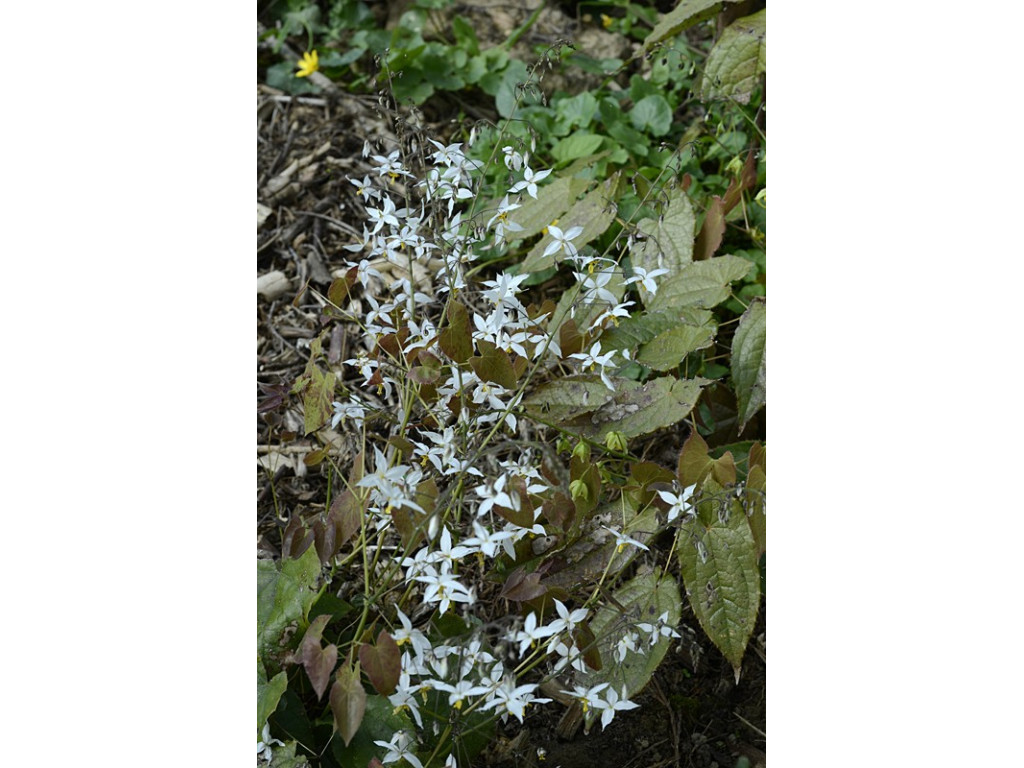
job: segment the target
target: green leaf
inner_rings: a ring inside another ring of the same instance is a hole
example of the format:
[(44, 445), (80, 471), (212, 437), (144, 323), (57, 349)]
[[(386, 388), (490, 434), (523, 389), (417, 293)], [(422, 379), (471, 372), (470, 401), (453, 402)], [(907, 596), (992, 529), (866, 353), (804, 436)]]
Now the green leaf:
[(607, 133), (633, 154), (639, 157), (646, 157), (648, 153), (648, 148), (649, 138), (645, 135), (624, 122), (615, 122), (607, 126)]
[(765, 552), (766, 546), (765, 491), (766, 478), (764, 468), (755, 464), (749, 471), (745, 488), (745, 499), (748, 519), (757, 548), (758, 559)]
[(509, 61), (509, 56), (503, 48), (497, 46), (481, 51), (480, 57), (487, 71), (479, 80), (480, 86), (488, 95), (495, 96), (503, 82), (506, 67)]
[(676, 274), (667, 276), (660, 285), (657, 294), (650, 302), (649, 309), (655, 311), (686, 307), (710, 308), (725, 300), (730, 294), (730, 283), (745, 276), (751, 268), (750, 262), (737, 256), (726, 255), (715, 258), (686, 264)]
[(753, 631), (760, 603), (760, 580), (754, 539), (742, 507), (738, 501), (709, 479), (704, 485), (704, 491), (713, 497), (697, 505), (708, 508), (681, 526), (678, 553), (682, 575), (688, 599), (703, 629), (731, 664), (738, 680), (744, 652)]
[(593, 154), (598, 150), (604, 140), (602, 136), (584, 131), (578, 131), (559, 141), (550, 152), (557, 162), (563, 162)]
[(764, 299), (754, 299), (740, 319), (733, 341), (731, 364), (733, 381), (737, 397), (739, 432), (741, 432), (748, 421), (765, 405), (766, 389), (766, 305)]
[(526, 196), (522, 206), (512, 213), (512, 220), (524, 228), (513, 235), (518, 239), (526, 239), (536, 235), (562, 216), (576, 201), (578, 196), (590, 186), (590, 181), (572, 176), (560, 176), (544, 186), (540, 187), (536, 199)]
[(263, 663), (258, 658), (257, 705), (258, 713), (257, 734), (261, 733), (263, 727), (267, 720), (277, 707), (280, 699), (287, 687), (287, 673), (283, 671), (278, 674), (268, 682)]
[(405, 104), (409, 103), (417, 105), (421, 104), (433, 95), (435, 89), (431, 83), (419, 79), (419, 72), (414, 72), (404, 77), (396, 78), (391, 85), (393, 95), (397, 103)]
[(586, 127), (593, 121), (598, 109), (597, 99), (587, 90), (576, 96), (559, 100), (554, 106), (556, 115), (555, 128), (557, 135), (565, 135), (574, 127)]
[(526, 65), (518, 59), (512, 59), (503, 73), (495, 94), (495, 105), (501, 117), (506, 118), (512, 117), (518, 100), (521, 99), (520, 86), (528, 80), (528, 71)]
[(461, 16), (455, 15), (452, 20), (452, 27), (457, 44), (468, 53), (473, 55), (480, 54), (479, 42), (473, 26), (466, 19)]
[(314, 547), (310, 547), (297, 559), (285, 559), (279, 564), (269, 561), (258, 561), (258, 596), (257, 601), (258, 653), (262, 655), (267, 651), (275, 649), (285, 629), (290, 623), (306, 616), (316, 596), (313, 590), (320, 573), (320, 561)]
[[(625, 686), (628, 697), (632, 697), (644, 688), (663, 659), (672, 642), (670, 638), (660, 637), (654, 645), (646, 648), (644, 654), (627, 651), (623, 660), (618, 662), (615, 652), (618, 639), (629, 630), (629, 624), (635, 621), (656, 624), (662, 614), (667, 612), (666, 624), (674, 629), (679, 625), (682, 605), (678, 586), (674, 578), (658, 579), (656, 571), (651, 571), (633, 579), (614, 592), (615, 602), (626, 610), (625, 614), (611, 601), (600, 609), (590, 623), (590, 628), (598, 640), (598, 649), (605, 662), (601, 670), (582, 673), (583, 685), (591, 686), (606, 682), (620, 694)], [(592, 709), (585, 718), (588, 730), (601, 715)], [(642, 643), (647, 644), (646, 636), (640, 633)]]
[(715, 329), (710, 311), (696, 308), (684, 308), (677, 311), (649, 312), (635, 314), (623, 320), (619, 324), (606, 330), (600, 337), (602, 350), (623, 349), (635, 350), (665, 332), (683, 324), (694, 326), (708, 327), (713, 333)]
[(738, 19), (727, 27), (709, 54), (706, 62), (699, 93), (702, 100), (725, 97), (743, 104), (747, 103), (760, 75), (765, 72), (766, 50), (766, 9), (755, 14)]
[(300, 78), (295, 76), (297, 67), (295, 63), (286, 61), (268, 67), (266, 75), (266, 85), (294, 95), (318, 93), (320, 89), (305, 77)]
[(683, 266), (693, 261), (695, 218), (693, 208), (688, 196), (681, 188), (676, 187), (665, 193), (668, 201), (663, 214), (657, 219), (646, 218), (637, 223), (638, 231), (645, 239), (636, 241), (630, 252), (632, 263), (648, 271), (664, 268), (671, 272), (661, 279), (669, 278)]
[(657, 371), (666, 371), (676, 368), (685, 357), (692, 352), (710, 346), (714, 338), (714, 328), (686, 325), (680, 325), (660, 334), (640, 349), (635, 359), (640, 363)]
[[(579, 249), (603, 234), (614, 220), (616, 215), (614, 202), (620, 176), (620, 172), (616, 172), (601, 184), (593, 189), (562, 216), (558, 218), (558, 227), (564, 232), (575, 226), (582, 227), (583, 232), (571, 241)], [(520, 267), (520, 273), (533, 272), (548, 268), (556, 263), (556, 259), (564, 258), (564, 252), (557, 252), (544, 257), (544, 251), (553, 240), (549, 235), (545, 235), (532, 249)], [(549, 219), (544, 226), (553, 223)], [(612, 287), (608, 286), (609, 290), (615, 292)]]
[(633, 126), (639, 131), (646, 131), (655, 136), (662, 136), (668, 133), (672, 125), (672, 109), (664, 97), (659, 94), (653, 94), (644, 97), (637, 102), (629, 113)]
[[(522, 401), (527, 414), (539, 419), (560, 424), (596, 410), (611, 399), (612, 394), (598, 376), (580, 375), (560, 378), (541, 386)], [(614, 382), (619, 389), (639, 389), (640, 383), (622, 379)]]
[[(548, 588), (558, 587), (570, 591), (580, 584), (595, 583), (601, 580), (603, 576), (611, 580), (634, 560), (641, 550), (629, 544), (619, 552), (615, 539), (609, 535), (599, 543), (595, 535), (585, 535), (562, 551), (570, 565), (555, 573), (546, 575), (541, 586)], [(657, 508), (651, 505), (641, 514), (634, 514), (635, 507), (631, 505), (624, 509), (619, 501), (597, 507), (596, 503), (590, 505), (595, 516), (610, 516), (615, 520), (624, 520), (623, 529), (624, 534), (648, 545), (659, 529)], [(603, 651), (602, 658), (607, 662), (609, 658)]]
[[(689, 414), (700, 395), (702, 382), (697, 380), (677, 380), (669, 376), (655, 379), (637, 388), (622, 391), (591, 414), (564, 425), (567, 430), (576, 432), (581, 436), (601, 443), (610, 431), (620, 432), (627, 438), (637, 437), (676, 424)], [(617, 389), (625, 379), (619, 379), (614, 382)]]
[(635, 58), (644, 54), (658, 43), (697, 23), (711, 18), (717, 14), (723, 4), (739, 2), (741, 0), (681, 0), (676, 8), (662, 17), (645, 39), (641, 48), (634, 56)]
[(274, 745), (272, 761), (274, 768), (309, 768), (309, 762), (303, 755), (294, 755), (298, 744), (294, 741), (288, 741), (282, 746)]

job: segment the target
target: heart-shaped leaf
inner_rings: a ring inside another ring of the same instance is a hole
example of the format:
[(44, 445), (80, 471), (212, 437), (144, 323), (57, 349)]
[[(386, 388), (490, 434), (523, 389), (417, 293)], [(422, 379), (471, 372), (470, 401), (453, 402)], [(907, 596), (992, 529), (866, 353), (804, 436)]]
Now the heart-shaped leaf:
[(332, 686), (329, 699), (334, 721), (334, 727), (341, 735), (347, 747), (361, 725), (366, 707), (366, 693), (361, 682), (358, 664), (353, 668), (346, 664), (338, 670), (335, 682)]
[(319, 699), (325, 693), (338, 656), (338, 650), (336, 645), (329, 645), (326, 649), (321, 646), (321, 633), (331, 617), (325, 614), (313, 620), (306, 632), (300, 645), (297, 657), (305, 670)]
[(397, 642), (383, 629), (379, 634), (375, 645), (363, 644), (359, 650), (359, 661), (374, 687), (381, 695), (388, 696), (394, 693), (400, 677), (401, 669), (401, 655)]
[(541, 574), (537, 572), (527, 574), (523, 568), (517, 568), (508, 577), (501, 593), (501, 598), (521, 602), (525, 602), (541, 596), (547, 592), (547, 588), (540, 583)]

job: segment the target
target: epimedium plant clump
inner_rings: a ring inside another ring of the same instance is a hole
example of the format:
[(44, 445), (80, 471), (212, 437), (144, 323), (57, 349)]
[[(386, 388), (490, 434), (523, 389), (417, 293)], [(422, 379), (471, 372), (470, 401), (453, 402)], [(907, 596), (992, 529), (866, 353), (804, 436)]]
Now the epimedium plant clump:
[[(448, 145), (402, 124), (397, 146), (364, 145), (365, 175), (351, 179), (366, 212), (360, 241), (351, 245), (347, 271), (322, 298), (324, 327), (291, 393), (302, 400), (306, 432), (322, 442), (306, 464), (323, 466), (332, 484), (323, 514), (290, 518), (282, 536), (282, 560), (258, 563), (258, 752), (273, 764), (464, 766), (489, 742), (497, 719), (523, 722), (533, 708), (559, 702), (580, 718), (586, 731), (630, 709), (679, 633), (683, 594), (703, 629), (739, 675), (763, 594), (765, 535), (765, 448), (755, 441), (712, 450), (694, 427), (671, 469), (636, 456), (630, 446), (686, 420), (714, 427), (716, 410), (700, 401), (727, 376), (735, 392), (737, 432), (764, 407), (765, 299), (732, 287), (751, 285), (749, 253), (719, 255), (730, 211), (747, 208), (763, 168), (763, 156), (735, 153), (720, 195), (711, 194), (700, 227), (691, 202), (707, 175), (684, 172), (683, 145), (644, 183), (600, 162), (609, 153), (599, 145), (555, 168), (539, 167), (537, 138), (517, 135), (508, 122), (495, 132)], [(344, 324), (362, 339), (338, 373), (322, 347), (335, 324)], [(725, 323), (733, 334), (728, 356), (712, 355)], [(559, 300), (531, 298), (537, 287), (559, 285)], [(529, 89), (516, 89), (513, 115)]]

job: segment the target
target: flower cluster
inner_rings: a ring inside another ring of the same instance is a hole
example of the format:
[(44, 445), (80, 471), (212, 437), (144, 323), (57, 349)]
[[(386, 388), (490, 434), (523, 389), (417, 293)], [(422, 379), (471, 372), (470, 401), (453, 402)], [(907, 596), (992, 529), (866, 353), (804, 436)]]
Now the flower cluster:
[[(368, 511), (378, 537), (368, 548), (401, 538), (404, 549), (379, 571), (404, 589), (401, 605), (415, 604), (408, 616), (397, 603), (391, 635), (402, 651), (398, 685), (388, 699), (395, 711), (407, 713), (409, 727), (375, 743), (384, 750), (381, 762), (423, 766), (416, 750), (425, 731), (427, 697), (440, 695), (454, 712), (481, 711), (523, 722), (530, 706), (550, 701), (538, 695), (539, 683), (523, 680), (527, 673), (563, 676), (579, 684), (563, 692), (581, 701), (586, 711), (599, 712), (603, 729), (622, 711), (637, 708), (626, 689), (605, 682), (586, 686), (590, 607), (551, 600), (547, 619), (532, 609), (484, 642), (481, 633), (459, 643), (442, 641), (414, 625), (409, 616), (471, 613), (481, 586), (476, 576), (498, 557), (514, 565), (548, 532), (541, 511), (560, 489), (541, 469), (542, 455), (526, 448), (494, 454), (487, 443), (502, 430), (517, 435), (523, 388), (517, 380), (527, 365), (543, 361), (595, 372), (608, 390), (615, 390), (614, 373), (632, 360), (627, 350), (605, 350), (598, 337), (605, 321), (626, 315), (631, 302), (622, 302), (624, 287), (634, 283), (653, 295), (661, 271), (636, 268), (625, 282), (615, 261), (581, 253), (582, 226), (547, 227), (551, 241), (543, 254), (570, 263), (579, 282), (577, 306), (590, 306), (587, 350), (565, 355), (551, 332), (551, 316), (521, 301), (527, 275), (501, 271), (486, 279), (471, 280), (481, 254), (499, 251), (524, 228), (514, 220), (525, 196), (535, 199), (550, 171), (532, 169), (530, 155), (508, 146), (501, 153), (510, 180), (491, 210), (476, 210), (481, 200), (474, 185), (484, 164), (470, 158), (462, 144), (428, 140), (427, 167), (420, 180), (396, 149), (386, 153), (363, 147), (370, 171), (350, 180), (367, 213), (360, 239), (349, 246), (346, 276), (356, 318), (364, 332), (364, 340), (343, 362), (362, 391), (335, 402), (332, 427), (349, 422), (372, 441), (370, 422), (391, 423), (391, 434), (379, 444), (366, 445), (363, 471), (351, 488)], [(628, 653), (645, 654), (654, 641), (675, 632), (663, 615), (656, 624), (636, 624), (622, 636), (613, 652), (620, 663)], [(618, 550), (648, 546), (608, 526)], [(687, 499), (662, 495), (679, 515)], [(452, 337), (472, 347), (473, 366)], [(415, 522), (397, 532), (399, 514)], [(465, 311), (461, 321), (450, 309), (457, 302)], [(429, 398), (413, 384), (429, 386)], [(454, 753), (444, 764), (456, 766)]]

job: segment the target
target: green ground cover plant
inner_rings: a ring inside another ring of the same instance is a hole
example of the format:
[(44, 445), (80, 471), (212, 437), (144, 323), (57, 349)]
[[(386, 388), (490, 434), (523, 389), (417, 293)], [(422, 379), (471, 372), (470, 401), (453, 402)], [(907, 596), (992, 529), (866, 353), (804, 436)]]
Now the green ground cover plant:
[[(764, 592), (766, 449), (762, 438), (765, 401), (765, 252), (764, 9), (733, 18), (719, 16), (730, 3), (682, 2), (666, 15), (632, 3), (595, 3), (586, 11), (639, 44), (634, 60), (597, 62), (603, 82), (579, 93), (543, 94), (542, 75), (576, 54), (566, 42), (546, 48), (529, 64), (509, 56), (511, 45), (482, 49), (471, 26), (455, 25), (451, 40), (428, 40), (429, 20), (447, 3), (416, 0), (390, 31), (375, 26), (367, 5), (345, 0), (324, 6), (290, 1), (265, 39), (305, 38), (305, 59), (271, 66), (266, 79), (296, 94), (318, 90), (308, 77), (316, 70), (355, 89), (373, 81), (393, 118), (394, 141), (370, 138), (361, 153), (366, 172), (349, 178), (362, 203), (361, 235), (348, 246), (345, 271), (324, 294), (321, 329), (289, 394), (302, 413), (304, 433), (320, 442), (304, 463), (330, 481), (322, 514), (292, 515), (281, 532), (281, 559), (258, 561), (258, 752), (270, 764), (468, 766), (493, 738), (497, 720), (524, 722), (538, 706), (568, 705), (586, 732), (609, 727), (645, 687), (677, 637), (684, 600), (739, 679)], [(402, 112), (441, 91), (473, 87), (493, 98), (498, 121), (460, 122), (461, 136), (435, 137)], [(683, 427), (688, 435), (670, 467), (644, 456), (659, 436)], [(339, 326), (353, 340), (341, 370), (359, 372), (354, 384), (330, 361), (326, 347)], [(685, 30), (726, 18), (721, 33), (688, 39)], [(345, 38), (349, 52), (325, 51), (325, 43)]]

